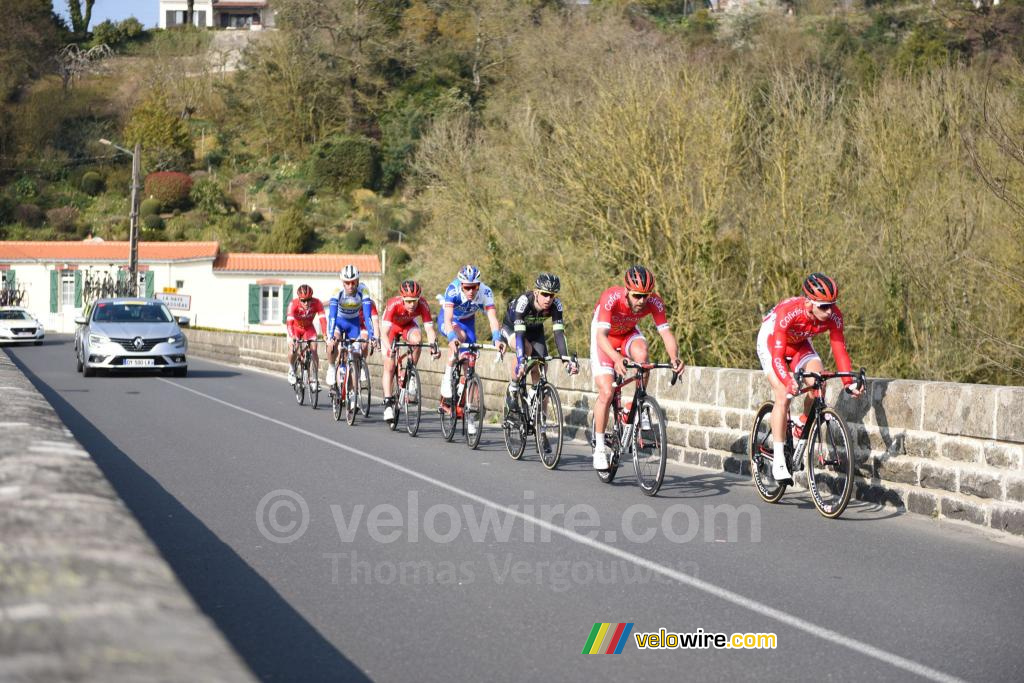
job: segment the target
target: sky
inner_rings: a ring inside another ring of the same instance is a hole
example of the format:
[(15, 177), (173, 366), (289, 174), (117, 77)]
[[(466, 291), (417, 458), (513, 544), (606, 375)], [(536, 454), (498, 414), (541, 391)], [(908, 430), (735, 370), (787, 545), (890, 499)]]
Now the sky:
[[(136, 18), (147, 28), (156, 28), (159, 8), (159, 0), (96, 0), (91, 15), (90, 29), (106, 19), (116, 22), (132, 16)], [(53, 5), (58, 14), (68, 19), (67, 0), (53, 0)], [(84, 1), (82, 3), (84, 12)]]

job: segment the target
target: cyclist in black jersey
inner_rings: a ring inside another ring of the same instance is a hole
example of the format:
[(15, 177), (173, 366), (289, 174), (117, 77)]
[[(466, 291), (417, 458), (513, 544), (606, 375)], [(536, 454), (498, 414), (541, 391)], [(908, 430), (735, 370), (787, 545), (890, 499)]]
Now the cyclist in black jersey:
[[(543, 358), (548, 354), (543, 324), (545, 320), (551, 319), (554, 339), (559, 355), (564, 357), (569, 356), (565, 339), (562, 302), (556, 296), (560, 289), (560, 279), (551, 273), (541, 273), (537, 278), (533, 289), (509, 301), (503, 321), (501, 330), (510, 347), (516, 350), (515, 359), (509, 358), (507, 364), (510, 377), (510, 391), (523, 372), (526, 359), (531, 355)], [(577, 361), (567, 361), (568, 374), (576, 374), (580, 369)], [(539, 380), (539, 371), (535, 368), (533, 372), (534, 381)]]

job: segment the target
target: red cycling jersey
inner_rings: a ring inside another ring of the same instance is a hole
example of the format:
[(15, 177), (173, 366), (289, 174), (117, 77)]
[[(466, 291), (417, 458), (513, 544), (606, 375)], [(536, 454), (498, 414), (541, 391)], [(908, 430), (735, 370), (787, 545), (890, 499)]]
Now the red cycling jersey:
[(321, 333), (326, 336), (326, 314), (322, 301), (314, 298), (308, 307), (304, 307), (297, 297), (290, 303), (286, 318), (288, 332), (290, 337), (301, 339), (308, 339), (311, 331), (315, 339), (315, 331), (313, 325), (313, 319), (319, 315)]
[(383, 321), (390, 322), (394, 325), (402, 328), (406, 327), (418, 317), (422, 318), (424, 323), (431, 323), (432, 319), (429, 306), (423, 297), (420, 297), (415, 309), (410, 313), (406, 310), (402, 296), (396, 296), (387, 301), (383, 317)]
[[(828, 318), (824, 321), (817, 320), (806, 308), (807, 299), (803, 297), (795, 297), (779, 302), (764, 319), (765, 323), (772, 320), (772, 330), (767, 341), (772, 359), (772, 369), (776, 376), (784, 383), (788, 382), (786, 359), (799, 357), (811, 350), (809, 341), (813, 337), (828, 330), (834, 359), (840, 372), (850, 372), (852, 367), (851, 361), (847, 352), (843, 330), (843, 317), (839, 308), (833, 305)], [(843, 383), (847, 385), (853, 383), (853, 378), (843, 377)]]
[(598, 328), (609, 329), (609, 337), (621, 337), (635, 329), (639, 321), (649, 315), (653, 317), (656, 327), (660, 331), (670, 326), (666, 317), (664, 301), (655, 293), (651, 293), (648, 297), (644, 306), (639, 313), (633, 313), (626, 299), (628, 290), (623, 286), (616, 286), (608, 289), (603, 292), (595, 309), (594, 322)]

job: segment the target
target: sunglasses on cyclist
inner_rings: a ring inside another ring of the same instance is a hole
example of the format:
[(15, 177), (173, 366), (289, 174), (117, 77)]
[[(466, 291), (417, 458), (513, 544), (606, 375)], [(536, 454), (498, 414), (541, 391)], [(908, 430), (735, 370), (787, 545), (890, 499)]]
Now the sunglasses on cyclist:
[(539, 290), (537, 292), (538, 295), (548, 298), (555, 296), (554, 292)]
[(418, 303), (419, 299), (415, 298), (403, 298), (403, 303), (407, 304), (408, 305), (412, 305)]
[(814, 302), (814, 306), (823, 311), (828, 311), (832, 309), (835, 304), (833, 303), (820, 303)]
[(307, 305), (311, 303), (312, 299), (313, 298), (300, 298), (300, 302)]
[(479, 285), (477, 284), (473, 284), (475, 285), (464, 285), (462, 286), (462, 290), (466, 292), (474, 292), (478, 290), (479, 289)]
[(629, 295), (631, 298), (637, 301), (642, 301), (648, 298), (650, 294), (644, 293), (634, 292), (630, 292)]

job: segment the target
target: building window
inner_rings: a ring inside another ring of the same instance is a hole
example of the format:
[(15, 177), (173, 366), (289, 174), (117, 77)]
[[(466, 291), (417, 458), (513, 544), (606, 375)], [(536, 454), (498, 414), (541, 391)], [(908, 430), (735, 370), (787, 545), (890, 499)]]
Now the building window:
[(282, 290), (281, 286), (273, 285), (265, 285), (261, 287), (261, 298), (260, 317), (261, 323), (280, 323), (282, 319)]
[(75, 272), (66, 270), (61, 272), (60, 287), (60, 298), (62, 307), (67, 308), (74, 308), (75, 304)]
[(175, 288), (179, 290), (183, 289), (184, 287), (184, 280), (176, 280)]

